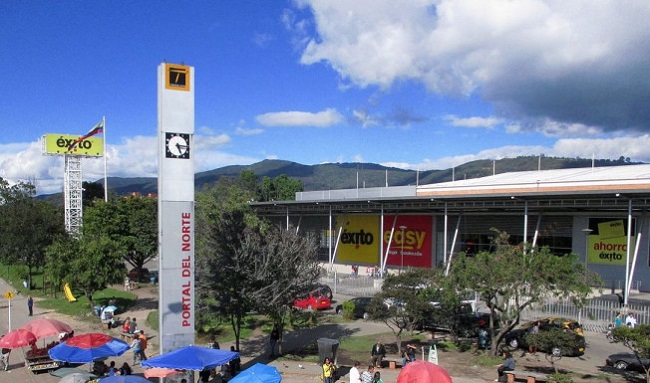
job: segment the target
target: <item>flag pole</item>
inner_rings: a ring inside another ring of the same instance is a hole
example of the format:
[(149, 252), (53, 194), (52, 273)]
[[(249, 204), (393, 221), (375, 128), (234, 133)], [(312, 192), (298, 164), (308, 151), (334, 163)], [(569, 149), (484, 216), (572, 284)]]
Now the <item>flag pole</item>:
[(104, 166), (104, 199), (106, 203), (108, 200), (108, 194), (107, 173), (107, 157), (106, 130), (106, 119), (104, 115), (102, 120), (103, 128), (103, 144)]

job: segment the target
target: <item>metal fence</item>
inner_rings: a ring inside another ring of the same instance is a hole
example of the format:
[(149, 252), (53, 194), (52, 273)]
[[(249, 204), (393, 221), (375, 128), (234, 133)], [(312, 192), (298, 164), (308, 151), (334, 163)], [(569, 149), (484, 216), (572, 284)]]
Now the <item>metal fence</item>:
[(381, 287), (383, 280), (379, 278), (370, 277), (363, 275), (356, 275), (345, 273), (330, 272), (322, 276), (320, 282), (328, 285), (333, 289), (334, 294), (354, 297), (371, 296), (381, 291)]
[(550, 300), (545, 303), (536, 305), (527, 309), (522, 312), (522, 319), (532, 320), (548, 316), (557, 316), (575, 319), (582, 325), (585, 330), (597, 332), (605, 332), (609, 324), (613, 324), (617, 312), (621, 312), (624, 316), (629, 312), (633, 312), (637, 320), (638, 324), (650, 324), (650, 305), (646, 304), (629, 304), (624, 307), (618, 302), (596, 298), (590, 300), (585, 307), (579, 308), (569, 300), (557, 301)]
[[(621, 312), (624, 316), (629, 312), (634, 312), (638, 324), (650, 324), (650, 302), (645, 303), (631, 303), (624, 307), (617, 301), (595, 298), (590, 299), (586, 305), (580, 308), (575, 305), (569, 300), (560, 300), (549, 298), (546, 302), (533, 305), (522, 312), (522, 321), (537, 319), (550, 316), (556, 316), (576, 319), (586, 331), (605, 332), (609, 324), (613, 324), (617, 312)], [(321, 283), (328, 284), (336, 295), (351, 296), (372, 296), (381, 291), (382, 279), (333, 271), (325, 274), (321, 277)]]

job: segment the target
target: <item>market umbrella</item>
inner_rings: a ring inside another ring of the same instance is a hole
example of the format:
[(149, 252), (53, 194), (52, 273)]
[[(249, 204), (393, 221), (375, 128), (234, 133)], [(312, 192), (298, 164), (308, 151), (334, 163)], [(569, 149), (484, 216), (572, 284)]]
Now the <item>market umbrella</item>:
[(143, 377), (136, 375), (114, 375), (116, 376), (104, 377), (99, 380), (100, 383), (152, 383)]
[(427, 383), (431, 382), (442, 383), (453, 383), (452, 379), (445, 369), (435, 364), (422, 360), (411, 362), (404, 367), (402, 369), (397, 379), (397, 383)]
[(149, 368), (144, 370), (144, 376), (147, 378), (157, 377), (158, 378), (162, 378), (178, 374), (182, 372), (182, 370), (173, 369), (169, 368), (157, 367), (152, 367), (154, 368)]
[(84, 376), (88, 380), (92, 380), (97, 378), (97, 375), (82, 369), (74, 367), (63, 367), (49, 372), (50, 375), (56, 377), (61, 378), (61, 379), (69, 375), (75, 374), (79, 374)]
[(70, 333), (73, 331), (71, 327), (63, 322), (59, 321), (55, 319), (45, 318), (38, 318), (20, 327), (33, 333), (36, 337), (36, 339), (40, 339), (45, 338), (51, 336), (57, 336), (62, 333)]
[(61, 383), (86, 383), (86, 382), (91, 379), (86, 374), (78, 373), (73, 373), (65, 376), (58, 382)]
[(126, 352), (131, 347), (125, 342), (102, 333), (89, 333), (72, 337), (66, 341), (55, 346), (49, 350), (50, 357), (55, 360), (73, 363), (88, 363), (98, 358), (102, 357), (119, 356)]
[(231, 360), (239, 357), (239, 353), (237, 352), (190, 345), (183, 347), (173, 351), (150, 358), (140, 364), (144, 367), (163, 367), (168, 368), (200, 371), (204, 369), (211, 369), (226, 364)]
[(228, 381), (234, 383), (258, 382), (261, 383), (281, 383), (282, 377), (276, 367), (258, 363), (244, 370)]
[(0, 348), (14, 349), (24, 347), (36, 343), (37, 339), (35, 335), (31, 332), (25, 329), (19, 328), (20, 329), (13, 330), (4, 335), (0, 340)]
[(109, 305), (104, 308), (104, 311), (108, 311), (115, 312), (118, 310), (116, 306), (114, 305)]

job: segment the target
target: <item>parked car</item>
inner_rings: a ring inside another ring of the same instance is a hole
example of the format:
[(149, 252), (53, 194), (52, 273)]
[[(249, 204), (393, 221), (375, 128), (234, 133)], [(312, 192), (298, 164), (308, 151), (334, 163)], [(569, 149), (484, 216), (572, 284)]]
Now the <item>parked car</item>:
[(608, 356), (606, 360), (606, 365), (613, 367), (619, 370), (627, 370), (640, 372), (645, 373), (643, 365), (646, 369), (650, 369), (650, 358), (641, 358), (641, 363), (633, 353), (616, 353)]
[(304, 296), (300, 296), (294, 300), (294, 307), (305, 309), (325, 310), (331, 308), (331, 301), (328, 297), (323, 295), (319, 289), (316, 289), (309, 293)]
[[(368, 319), (369, 315), (367, 309), (372, 299), (373, 298), (367, 297), (355, 297), (345, 302), (351, 302), (354, 304), (353, 317), (358, 318)], [(343, 304), (336, 305), (335, 312), (338, 314), (343, 314)]]
[(586, 347), (584, 335), (581, 325), (575, 320), (559, 317), (549, 317), (538, 320), (527, 322), (517, 327), (509, 332), (505, 335), (505, 344), (512, 348), (528, 349), (529, 346), (526, 341), (526, 335), (530, 332), (537, 321), (539, 321), (539, 332), (555, 329), (567, 330), (569, 333), (574, 335), (574, 341), (570, 350), (562, 350), (555, 348), (548, 350), (539, 350), (553, 355), (574, 356), (578, 356), (583, 355)]
[[(460, 306), (458, 311), (454, 313), (447, 313), (443, 311), (436, 312), (436, 310), (443, 310), (442, 305), (438, 302), (430, 302), (432, 309), (430, 316), (420, 324), (420, 328), (424, 330), (443, 331), (451, 331), (462, 337), (473, 337), (478, 336), (480, 328), (488, 329), (490, 321), (490, 313), (482, 312), (474, 312), (475, 302), (463, 301)], [(495, 316), (494, 321), (495, 328), (499, 329), (499, 319)]]
[(150, 281), (150, 273), (148, 269), (146, 268), (137, 269), (139, 268), (134, 268), (129, 271), (128, 276), (131, 281), (140, 282), (145, 282), (149, 283)]
[(320, 291), (320, 295), (325, 296), (331, 300), (333, 299), (333, 294), (332, 290), (328, 285), (324, 284), (319, 284), (315, 289)]

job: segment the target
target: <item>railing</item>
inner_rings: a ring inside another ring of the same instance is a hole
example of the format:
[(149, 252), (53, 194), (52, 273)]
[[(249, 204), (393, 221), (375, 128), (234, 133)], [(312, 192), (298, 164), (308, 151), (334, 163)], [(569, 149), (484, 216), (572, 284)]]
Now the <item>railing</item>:
[(370, 297), (381, 291), (381, 286), (383, 282), (383, 279), (361, 275), (346, 274), (333, 272), (321, 277), (321, 283), (329, 285), (336, 296), (338, 294), (355, 297), (368, 296)]
[(638, 304), (629, 304), (624, 308), (619, 302), (597, 298), (589, 301), (586, 306), (579, 308), (570, 301), (550, 301), (543, 304), (539, 304), (527, 309), (522, 312), (522, 319), (531, 320), (549, 316), (556, 316), (576, 319), (586, 331), (605, 332), (609, 324), (613, 324), (617, 312), (621, 312), (625, 316), (629, 312), (633, 312), (637, 320), (637, 323), (650, 323), (650, 305)]
[[(550, 316), (564, 317), (577, 320), (586, 331), (606, 332), (608, 325), (613, 323), (617, 312), (621, 312), (625, 318), (628, 312), (633, 312), (639, 324), (643, 323), (650, 324), (650, 303), (644, 304), (633, 303), (623, 307), (618, 301), (594, 298), (580, 309), (569, 300), (560, 300), (550, 299), (546, 302), (537, 304), (524, 310), (521, 315), (522, 321), (533, 320)], [(321, 276), (321, 282), (330, 286), (335, 295), (354, 296), (372, 296), (380, 291), (384, 279), (354, 274), (332, 272)]]

